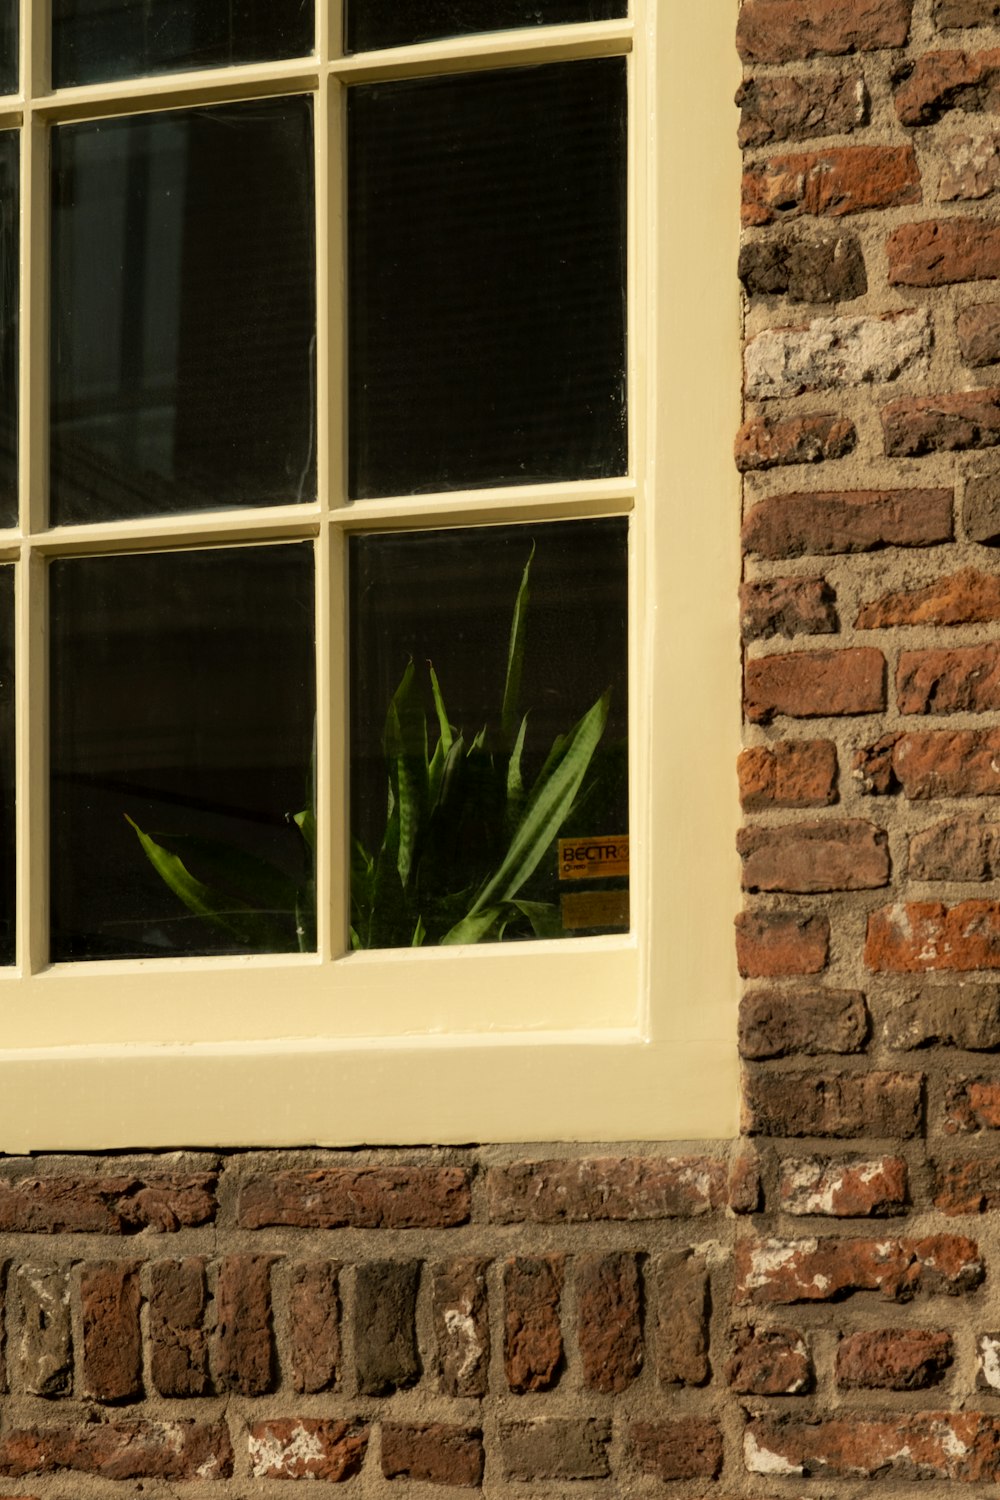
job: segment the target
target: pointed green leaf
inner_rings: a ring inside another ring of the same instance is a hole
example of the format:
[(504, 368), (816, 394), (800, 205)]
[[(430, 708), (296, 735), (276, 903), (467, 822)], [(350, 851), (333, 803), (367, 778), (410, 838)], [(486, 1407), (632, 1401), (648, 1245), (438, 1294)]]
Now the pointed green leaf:
[(441, 945), (474, 944), (482, 940), (501, 915), (504, 907), (499, 904), (471, 912), (447, 932), (440, 940)]
[(527, 726), (528, 717), (526, 713), (521, 721), (508, 764), (506, 783), (506, 819), (509, 828), (513, 828), (519, 819), (523, 805), (525, 796), (521, 764)]
[(429, 674), (433, 698), (439, 727), (439, 738), (445, 754), (450, 750), (453, 740), (453, 732), (447, 714), (438, 678), (432, 664), (428, 663)]
[(508, 646), (508, 654), (501, 714), (501, 733), (503, 746), (509, 746), (513, 741), (518, 712), (525, 645), (525, 637), (528, 607), (530, 599), (530, 573), (535, 551), (535, 545), (532, 541), (531, 551), (522, 575), (513, 613)]
[(426, 719), (416, 685), (414, 668), (411, 660), (389, 705), (385, 735), (385, 747), (390, 769), (390, 780), (399, 814), (399, 837), (398, 868), (400, 880), (405, 888), (409, 881), (417, 842), (426, 805), (428, 788), (427, 733)]
[(292, 820), (298, 828), (308, 846), (315, 855), (316, 849), (316, 820), (314, 812), (307, 808), (293, 815)]
[(551, 903), (515, 899), (512, 903), (530, 922), (534, 936), (539, 939), (562, 938), (565, 934), (559, 909)]

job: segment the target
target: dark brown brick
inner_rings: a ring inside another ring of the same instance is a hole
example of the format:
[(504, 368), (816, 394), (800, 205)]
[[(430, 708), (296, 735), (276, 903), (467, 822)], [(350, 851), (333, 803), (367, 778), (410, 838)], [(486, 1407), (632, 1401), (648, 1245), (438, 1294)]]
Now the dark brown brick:
[(939, 29), (966, 28), (982, 25), (995, 25), (1000, 17), (1000, 0), (934, 0), (933, 14), (935, 23)]
[(1000, 992), (995, 985), (952, 985), (939, 988), (922, 987), (917, 994), (902, 1001), (887, 1014), (882, 1031), (887, 1046), (902, 1050), (911, 1050), (927, 1046), (946, 1046), (975, 1051), (992, 1051), (1000, 1049)]
[(0, 1178), (0, 1232), (128, 1234), (142, 1230), (169, 1232), (213, 1222), (216, 1209), (214, 1192), (217, 1178), (215, 1173), (151, 1173), (145, 1176), (131, 1175), (96, 1177), (62, 1176)]
[(210, 1359), (216, 1387), (222, 1391), (231, 1391), (246, 1396), (261, 1395), (271, 1390), (273, 1382), (273, 1344), (271, 1326), (270, 1270), (275, 1257), (267, 1255), (234, 1255), (224, 1256), (219, 1266), (215, 1297), (216, 1325), (210, 1341)]
[(549, 1390), (557, 1381), (562, 1368), (563, 1352), (559, 1315), (564, 1273), (565, 1258), (561, 1253), (540, 1257), (512, 1257), (504, 1263), (504, 1362), (509, 1389), (520, 1392)]
[(828, 919), (819, 915), (780, 911), (744, 911), (736, 917), (736, 942), (739, 973), (746, 978), (765, 978), (817, 973), (825, 967), (828, 955), (830, 928)]
[(628, 1434), (630, 1446), (640, 1472), (651, 1475), (664, 1482), (689, 1479), (715, 1479), (721, 1471), (723, 1458), (723, 1443), (721, 1426), (716, 1421), (689, 1417), (668, 1421), (631, 1423)]
[(966, 532), (970, 540), (992, 547), (1000, 541), (1000, 471), (988, 471), (969, 475), (966, 480), (963, 502), (963, 518)]
[(797, 464), (812, 463), (841, 458), (853, 451), (857, 442), (856, 429), (850, 420), (829, 414), (784, 418), (756, 417), (744, 423), (737, 435), (734, 452), (737, 468), (742, 472), (751, 472)]
[(795, 1073), (758, 1070), (747, 1072), (744, 1085), (744, 1128), (747, 1133), (791, 1137), (913, 1137), (922, 1124), (922, 1076), (882, 1071), (863, 1073)]
[(487, 1188), (491, 1221), (499, 1223), (573, 1223), (599, 1221), (633, 1221), (702, 1215), (725, 1205), (727, 1165), (721, 1157), (696, 1156), (650, 1157), (619, 1156), (517, 1161), (488, 1171)]
[(107, 1261), (86, 1264), (82, 1267), (80, 1288), (83, 1328), (83, 1386), (85, 1394), (103, 1401), (133, 1400), (142, 1395), (142, 1344), (139, 1317), (141, 1301), (138, 1263)]
[(858, 991), (788, 988), (778, 990), (750, 991), (743, 996), (740, 1007), (739, 1046), (742, 1057), (757, 1060), (794, 1054), (852, 1053), (862, 1050), (868, 1032), (868, 1016), (863, 994)]
[(152, 1378), (156, 1389), (164, 1396), (176, 1397), (203, 1396), (211, 1392), (208, 1370), (208, 1347), (204, 1327), (207, 1299), (204, 1258), (188, 1257), (180, 1260), (163, 1260), (153, 1263), (149, 1272), (149, 1314)]
[(444, 1395), (478, 1397), (487, 1394), (490, 1338), (486, 1277), (487, 1261), (471, 1258), (459, 1258), (431, 1265), (433, 1315), (439, 1386)]
[(569, 1420), (554, 1418), (542, 1418), (535, 1421), (500, 1423), (500, 1453), (506, 1479), (530, 1482), (545, 1480), (593, 1480), (607, 1478), (611, 1472), (607, 1450), (611, 1437), (611, 1423), (604, 1419)]
[(743, 0), (738, 27), (738, 47), (744, 62), (782, 63), (816, 57), (904, 46), (908, 38), (912, 0), (855, 0), (849, 5), (840, 0)]
[(820, 304), (845, 303), (864, 295), (869, 290), (864, 259), (858, 237), (845, 232), (824, 230), (809, 234), (797, 228), (785, 229), (747, 241), (741, 248), (739, 258), (739, 276), (748, 297), (785, 296), (792, 302)]
[(802, 73), (782, 76), (754, 76), (745, 80), (735, 98), (741, 109), (739, 144), (744, 147), (760, 147), (774, 142), (803, 140), (828, 135), (849, 133), (868, 121), (868, 97), (863, 74)]
[(658, 1379), (663, 1385), (703, 1385), (710, 1377), (709, 1346), (710, 1286), (707, 1266), (704, 1258), (685, 1252), (661, 1256), (652, 1270), (656, 1313), (655, 1338), (655, 1360)]
[(924, 126), (936, 123), (944, 114), (956, 108), (968, 113), (996, 112), (1000, 107), (1000, 50), (974, 52), (935, 50), (919, 56), (895, 92), (895, 105), (898, 118), (907, 126)]
[(642, 1364), (641, 1302), (638, 1265), (634, 1254), (618, 1253), (579, 1256), (577, 1264), (578, 1342), (583, 1370), (584, 1383), (587, 1388), (607, 1393), (624, 1391), (638, 1374)]
[(334, 1483), (349, 1479), (361, 1470), (369, 1438), (369, 1427), (362, 1422), (298, 1417), (251, 1422), (249, 1430), (248, 1445), (252, 1476), (256, 1479), (306, 1479)]
[(977, 367), (1000, 361), (1000, 302), (973, 305), (960, 312), (957, 319), (957, 331), (962, 359), (968, 364)]
[(356, 1273), (354, 1323), (358, 1386), (363, 1395), (383, 1395), (414, 1384), (420, 1379), (421, 1368), (416, 1335), (416, 1305), (420, 1268), (419, 1261), (384, 1261), (359, 1264)]
[(923, 547), (950, 540), (953, 534), (953, 491), (945, 489), (800, 493), (770, 497), (753, 506), (744, 522), (743, 539), (745, 551), (775, 560), (804, 554), (825, 555), (866, 552), (890, 546)]
[(452, 1227), (466, 1222), (470, 1212), (469, 1172), (459, 1167), (436, 1168), (379, 1166), (350, 1168), (332, 1167), (309, 1171), (286, 1171), (254, 1174), (242, 1185), (239, 1201), (239, 1221), (241, 1228), (256, 1229), (272, 1226), (330, 1229), (339, 1227), (400, 1229), (422, 1227)]
[(914, 1328), (866, 1330), (842, 1338), (838, 1344), (836, 1358), (836, 1378), (839, 1386), (846, 1388), (901, 1390), (905, 1391), (926, 1389), (940, 1382), (953, 1359), (952, 1339), (947, 1332)]
[(21, 1334), (18, 1360), (23, 1388), (31, 1395), (52, 1397), (71, 1394), (73, 1382), (73, 1364), (69, 1275), (67, 1266), (23, 1264), (17, 1267), (16, 1280), (21, 1316)]
[(336, 1381), (341, 1354), (340, 1329), (340, 1304), (338, 1292), (339, 1264), (326, 1260), (312, 1260), (294, 1265), (291, 1269), (288, 1298), (290, 1331), (288, 1354), (293, 1387), (297, 1392), (314, 1394), (332, 1388)]
[(462, 1487), (477, 1487), (482, 1481), (484, 1458), (481, 1433), (477, 1430), (440, 1422), (416, 1425), (384, 1422), (381, 1429), (381, 1462), (383, 1475), (388, 1479), (401, 1478), (416, 1482)]
[(909, 875), (911, 880), (980, 882), (991, 881), (1000, 878), (1000, 823), (987, 823), (972, 817), (956, 817), (939, 823), (911, 835), (909, 842)]
[(8, 1429), (0, 1441), (0, 1476), (12, 1478), (70, 1471), (112, 1481), (173, 1481), (226, 1479), (233, 1473), (233, 1453), (226, 1422), (202, 1422), (183, 1420), (118, 1419), (88, 1424), (75, 1418), (63, 1423)]
[(890, 866), (886, 831), (862, 820), (825, 820), (774, 826), (751, 825), (738, 831), (737, 848), (743, 862), (742, 883), (746, 891), (808, 893), (879, 888), (889, 883)]
[(741, 627), (745, 639), (752, 640), (782, 635), (790, 638), (800, 634), (827, 634), (836, 632), (838, 625), (834, 592), (823, 578), (793, 578), (770, 579), (743, 584), (741, 588)]
[(743, 1328), (737, 1335), (732, 1355), (726, 1364), (726, 1375), (731, 1388), (739, 1394), (756, 1395), (802, 1395), (812, 1389), (814, 1374), (811, 1356), (801, 1332), (790, 1327)]

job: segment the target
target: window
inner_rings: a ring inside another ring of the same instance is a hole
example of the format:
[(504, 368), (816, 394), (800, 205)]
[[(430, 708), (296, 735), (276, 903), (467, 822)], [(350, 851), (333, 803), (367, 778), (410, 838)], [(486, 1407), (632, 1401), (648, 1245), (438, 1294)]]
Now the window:
[[(493, 0), (493, 4), (274, 1), (233, 7), (200, 0), (25, 0), (0, 10), (1, 402), (0, 419), (0, 990), (5, 1006), (0, 1149), (730, 1135), (734, 1127), (732, 916), (736, 907), (732, 773), (738, 731), (735, 560), (736, 293), (733, 272), (737, 159), (726, 110), (732, 91), (731, 16), (666, 0)], [(554, 741), (579, 753), (591, 801), (567, 824), (557, 795), (543, 861), (530, 848), (513, 878), (507, 843), (459, 818), (427, 859), (433, 903), (399, 912), (371, 899), (373, 858), (385, 836), (402, 879), (408, 734), (473, 743), (487, 714), (504, 743), (504, 785), (540, 783)], [(570, 866), (615, 840), (611, 869), (592, 881)], [(385, 820), (385, 753), (394, 772), (395, 832)], [(487, 863), (470, 876), (455, 866), (482, 844)], [(526, 636), (509, 623), (531, 589)], [(560, 867), (550, 846), (556, 826), (568, 838)]]

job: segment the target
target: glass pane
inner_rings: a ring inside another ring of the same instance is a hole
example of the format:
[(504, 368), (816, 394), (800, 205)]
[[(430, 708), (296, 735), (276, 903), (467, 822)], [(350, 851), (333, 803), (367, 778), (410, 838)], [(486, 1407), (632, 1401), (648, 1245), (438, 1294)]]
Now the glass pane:
[(311, 100), (298, 97), (66, 125), (53, 131), (51, 519), (57, 524), (307, 500), (315, 497), (315, 266)]
[(627, 14), (626, 0), (346, 0), (346, 51), (350, 52), (418, 43), (437, 38), (541, 25), (549, 25), (620, 18)]
[[(365, 535), (351, 541), (351, 812), (355, 857), (352, 873), (352, 928), (356, 947), (560, 936), (628, 928), (627, 667), (627, 523), (621, 519), (424, 533)], [(443, 732), (433, 696), (434, 670), (448, 728)]]
[[(313, 550), (310, 543), (236, 549), (64, 559), (52, 563), (52, 952), (55, 960), (296, 950), (313, 947), (313, 864), (309, 845), (295, 818), (311, 805), (314, 680)], [(202, 885), (189, 891), (211, 915), (200, 917), (172, 886), (189, 879)]]
[(18, 86), (18, 43), (19, 37), (17, 0), (0, 0), (0, 93), (14, 93)]
[(0, 567), (0, 820), (0, 948), (0, 965), (11, 965), (15, 960), (15, 739), (14, 642), (14, 568), (7, 565)]
[(295, 57), (313, 51), (313, 0), (53, 0), (53, 84), (62, 87), (147, 75)]
[(18, 367), (19, 231), (19, 144), (17, 131), (0, 131), (0, 527), (17, 525), (18, 511)]
[(621, 474), (627, 466), (625, 391), (625, 61), (615, 58), (360, 86), (349, 94), (349, 256), (350, 488), (353, 498)]

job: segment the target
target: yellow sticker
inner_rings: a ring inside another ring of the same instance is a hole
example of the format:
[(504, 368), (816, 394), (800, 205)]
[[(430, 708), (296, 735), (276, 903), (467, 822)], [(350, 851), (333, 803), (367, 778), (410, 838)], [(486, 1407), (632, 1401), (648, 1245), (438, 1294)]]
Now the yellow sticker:
[(613, 928), (628, 929), (630, 924), (629, 903), (629, 894), (627, 890), (603, 890), (566, 894), (561, 897), (561, 909), (562, 925), (565, 930), (575, 930), (591, 928)]
[(559, 877), (561, 881), (605, 878), (612, 876), (629, 876), (629, 838), (627, 834), (600, 838), (560, 839), (558, 845)]

